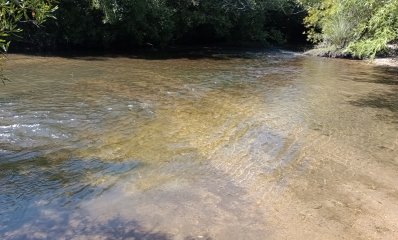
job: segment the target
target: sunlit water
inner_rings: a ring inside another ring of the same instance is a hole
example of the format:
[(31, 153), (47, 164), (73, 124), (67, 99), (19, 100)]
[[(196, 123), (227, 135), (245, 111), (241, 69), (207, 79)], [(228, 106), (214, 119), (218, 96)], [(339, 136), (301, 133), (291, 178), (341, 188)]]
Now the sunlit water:
[(11, 56), (6, 67), (6, 74), (12, 81), (0, 87), (0, 239), (398, 239), (398, 70), (354, 61), (313, 58), (286, 52), (246, 53), (218, 54), (159, 57), (78, 57), (74, 58)]

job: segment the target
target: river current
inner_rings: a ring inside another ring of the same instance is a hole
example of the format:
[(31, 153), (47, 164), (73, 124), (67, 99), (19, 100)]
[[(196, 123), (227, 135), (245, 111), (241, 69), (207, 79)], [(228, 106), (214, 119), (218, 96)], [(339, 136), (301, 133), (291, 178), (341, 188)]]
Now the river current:
[(0, 239), (297, 239), (398, 239), (398, 69), (375, 66), (365, 62), (307, 57), (289, 52), (196, 53), (155, 56), (47, 57), (10, 55), (4, 73), (11, 81), (0, 87)]

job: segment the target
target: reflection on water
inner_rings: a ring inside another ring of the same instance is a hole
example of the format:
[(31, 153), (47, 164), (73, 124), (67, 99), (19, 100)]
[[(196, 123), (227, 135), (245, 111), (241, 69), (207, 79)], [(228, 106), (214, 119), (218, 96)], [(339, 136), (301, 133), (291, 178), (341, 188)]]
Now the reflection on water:
[(172, 56), (168, 58), (82, 57), (71, 58), (12, 56), (8, 63), (6, 75), (14, 81), (2, 87), (0, 95), (0, 239), (279, 239), (284, 238), (293, 239), (393, 239), (398, 233), (398, 159), (397, 70), (377, 67), (358, 62), (304, 57), (290, 53), (261, 53), (217, 54), (189, 58)]

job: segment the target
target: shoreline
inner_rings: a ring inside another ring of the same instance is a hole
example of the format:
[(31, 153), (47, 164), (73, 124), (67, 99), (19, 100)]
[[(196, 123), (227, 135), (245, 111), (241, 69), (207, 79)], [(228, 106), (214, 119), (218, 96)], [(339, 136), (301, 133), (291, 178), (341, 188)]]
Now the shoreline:
[(374, 59), (357, 59), (341, 52), (330, 49), (324, 49), (316, 48), (305, 51), (299, 51), (281, 47), (281, 48), (276, 47), (264, 48), (247, 48), (215, 47), (211, 46), (207, 47), (187, 47), (183, 48), (179, 47), (171, 48), (160, 50), (143, 49), (125, 53), (110, 51), (83, 51), (61, 52), (12, 52), (7, 55), (14, 56), (22, 55), (42, 57), (64, 57), (68, 58), (91, 57), (97, 58), (98, 57), (117, 57), (126, 56), (132, 58), (162, 59), (175, 58), (199, 58), (211, 56), (221, 53), (227, 53), (235, 55), (239, 55), (242, 52), (250, 51), (257, 52), (281, 52), (286, 51), (300, 54), (300, 55), (325, 58), (332, 58), (352, 60), (356, 60), (377, 66), (381, 66), (398, 68), (398, 55), (391, 55), (387, 57), (378, 57)]
[(379, 58), (373, 59), (375, 60), (370, 60), (369, 62), (378, 66), (381, 66), (394, 67), (398, 68), (398, 55), (397, 57), (393, 57)]
[(352, 60), (358, 60), (362, 61), (379, 66), (394, 67), (398, 68), (398, 52), (396, 52), (396, 49), (398, 49), (398, 46), (393, 45), (389, 47), (391, 49), (390, 53), (384, 56), (377, 57), (374, 59), (359, 59), (352, 56), (352, 55), (345, 52), (343, 50), (332, 47), (318, 48), (314, 48), (303, 52), (303, 55), (309, 56), (329, 58), (336, 58)]

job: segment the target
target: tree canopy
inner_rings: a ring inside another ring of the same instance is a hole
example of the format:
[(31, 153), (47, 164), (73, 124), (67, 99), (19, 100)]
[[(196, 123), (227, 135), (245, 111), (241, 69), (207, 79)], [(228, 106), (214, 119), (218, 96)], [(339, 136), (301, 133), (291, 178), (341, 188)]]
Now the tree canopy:
[[(309, 41), (321, 47), (331, 47), (352, 56), (363, 58), (372, 57), (386, 50), (388, 44), (398, 40), (398, 0), (15, 0), (11, 1), (0, 0), (0, 46), (4, 52), (9, 44), (10, 37), (19, 35), (15, 42), (17, 47), (39, 50), (94, 49), (118, 48), (125, 49), (147, 46), (161, 47), (173, 44), (208, 44), (217, 43), (262, 45), (277, 44), (288, 42), (301, 42), (304, 29)], [(41, 28), (36, 27), (52, 16), (54, 20), (45, 22)], [(53, 6), (56, 1), (58, 9)]]
[(55, 13), (56, 20), (48, 22), (45, 28), (38, 31), (30, 26), (25, 27), (25, 38), (21, 43), (44, 49), (61, 48), (110, 48), (119, 47), (125, 49), (150, 45), (163, 47), (172, 44), (183, 44), (238, 43), (274, 44), (297, 39), (301, 37), (302, 27), (302, 16), (296, 14), (298, 6), (294, 0), (60, 0), (58, 4), (59, 8)]

